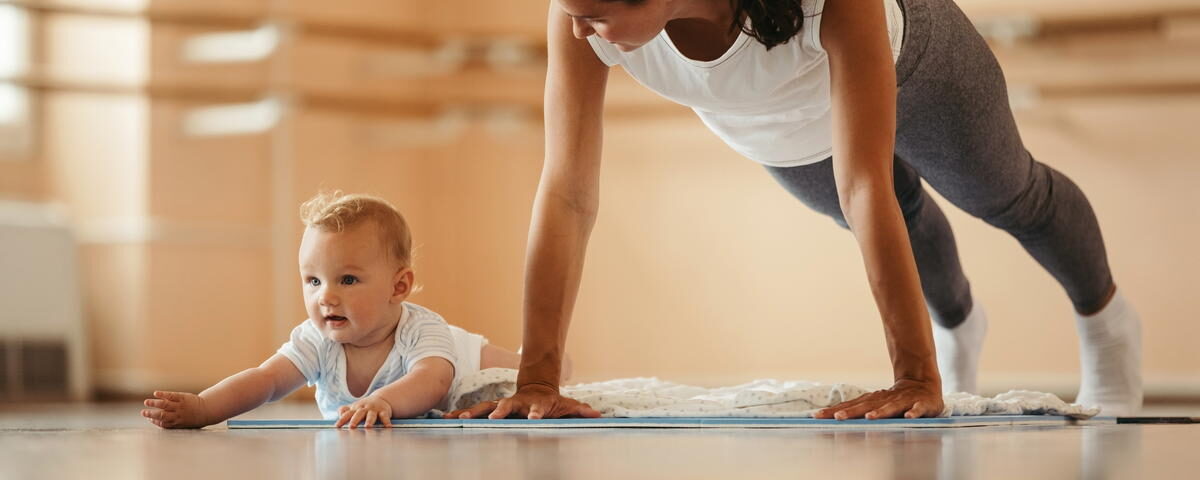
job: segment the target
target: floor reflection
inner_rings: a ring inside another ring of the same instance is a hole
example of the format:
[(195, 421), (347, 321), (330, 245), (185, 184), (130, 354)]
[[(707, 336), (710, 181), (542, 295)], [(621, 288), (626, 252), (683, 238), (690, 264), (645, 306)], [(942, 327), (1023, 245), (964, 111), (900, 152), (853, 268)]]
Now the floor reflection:
[(864, 431), (834, 430), (704, 430), (700, 429), (474, 430), (453, 429), (289, 430), (243, 430), (163, 431), (152, 428), (104, 428), (48, 430), (0, 429), (0, 478), (170, 478), (174, 479), (253, 478), (385, 478), (520, 479), (703, 478), (891, 478), (895, 479), (1056, 478), (1106, 479), (1187, 476), (1200, 468), (1200, 456), (1191, 451), (1200, 440), (1200, 429), (1195, 426), (1113, 426), (1077, 427), (984, 427)]
[(422, 476), (439, 475), (455, 478), (654, 478), (665, 472), (695, 478), (768, 477), (803, 474), (905, 479), (960, 479), (1010, 475), (1043, 478), (1118, 478), (1140, 459), (1140, 429), (1115, 427), (1045, 428), (976, 427), (953, 429), (860, 431), (766, 430), (640, 430), (618, 429), (565, 431), (557, 430), (437, 430), (311, 431), (315, 453), (311, 460), (321, 478), (372, 478), (402, 474)]

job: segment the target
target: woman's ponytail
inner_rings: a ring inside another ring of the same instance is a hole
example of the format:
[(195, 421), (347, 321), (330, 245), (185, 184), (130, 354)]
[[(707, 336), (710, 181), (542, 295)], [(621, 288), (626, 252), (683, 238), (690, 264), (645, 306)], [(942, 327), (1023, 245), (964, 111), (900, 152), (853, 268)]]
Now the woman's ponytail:
[[(799, 33), (803, 25), (804, 13), (802, 9), (800, 0), (730, 0), (732, 5), (734, 22), (731, 26), (731, 30), (740, 30), (756, 39), (768, 49), (787, 42)], [(743, 17), (747, 18), (749, 22), (743, 23)]]

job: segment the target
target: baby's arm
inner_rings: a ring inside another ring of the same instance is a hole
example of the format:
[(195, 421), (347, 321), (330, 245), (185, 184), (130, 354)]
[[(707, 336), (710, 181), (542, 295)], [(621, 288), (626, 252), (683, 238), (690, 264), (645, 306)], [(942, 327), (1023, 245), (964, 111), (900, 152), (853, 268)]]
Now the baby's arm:
[(340, 417), (335, 425), (339, 427), (348, 424), (352, 429), (361, 423), (368, 427), (373, 425), (377, 419), (385, 426), (390, 426), (390, 418), (409, 418), (424, 414), (435, 407), (449, 392), (454, 376), (454, 367), (450, 361), (442, 357), (427, 357), (416, 362), (411, 370), (398, 380), (376, 391), (367, 397), (339, 409)]
[(305, 384), (305, 378), (290, 359), (280, 354), (275, 354), (258, 367), (248, 369), (227, 378), (197, 395), (183, 392), (154, 392), (154, 398), (145, 400), (144, 405), (151, 408), (142, 410), (142, 415), (158, 426), (164, 428), (198, 428), (218, 423), (255, 408), (265, 403), (278, 400)]

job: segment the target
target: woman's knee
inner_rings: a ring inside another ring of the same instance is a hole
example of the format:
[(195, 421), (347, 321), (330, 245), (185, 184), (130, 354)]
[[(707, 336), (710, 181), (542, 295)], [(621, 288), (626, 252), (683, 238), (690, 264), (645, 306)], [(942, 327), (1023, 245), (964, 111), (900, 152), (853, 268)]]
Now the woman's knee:
[(991, 225), (1004, 230), (1019, 239), (1036, 237), (1052, 225), (1060, 202), (1071, 201), (1071, 191), (1079, 189), (1067, 177), (1043, 164), (1035, 161), (1027, 181), (1011, 195), (992, 199), (985, 205), (968, 212), (980, 218)]

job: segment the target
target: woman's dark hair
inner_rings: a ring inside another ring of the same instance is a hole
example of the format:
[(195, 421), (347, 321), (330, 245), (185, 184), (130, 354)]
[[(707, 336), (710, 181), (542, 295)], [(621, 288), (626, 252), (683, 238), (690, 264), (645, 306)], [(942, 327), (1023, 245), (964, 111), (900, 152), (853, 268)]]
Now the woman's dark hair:
[[(787, 42), (799, 33), (803, 25), (804, 13), (801, 6), (801, 0), (729, 0), (733, 10), (733, 19), (730, 27), (731, 31), (741, 30), (761, 43), (768, 49)], [(646, 0), (605, 0), (609, 1), (622, 1), (627, 4), (636, 6)], [(744, 17), (750, 21), (743, 24)]]
[[(730, 0), (733, 10), (733, 23), (730, 30), (740, 30), (763, 44), (768, 50), (773, 47), (787, 42), (799, 33), (803, 25), (804, 15), (800, 0)], [(749, 19), (748, 23), (742, 24), (743, 16)]]

